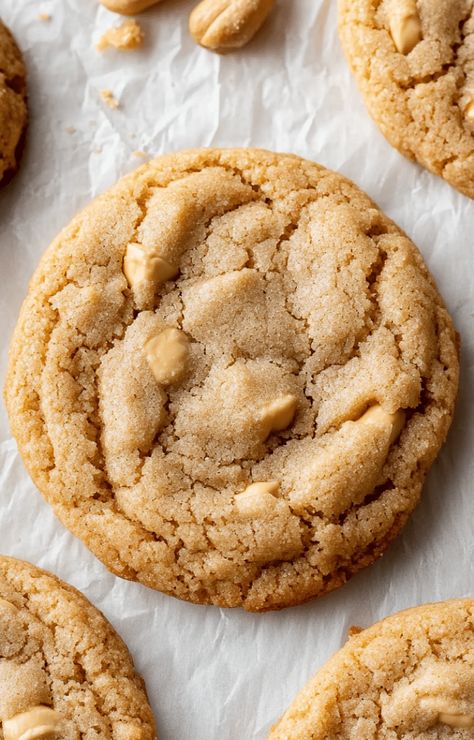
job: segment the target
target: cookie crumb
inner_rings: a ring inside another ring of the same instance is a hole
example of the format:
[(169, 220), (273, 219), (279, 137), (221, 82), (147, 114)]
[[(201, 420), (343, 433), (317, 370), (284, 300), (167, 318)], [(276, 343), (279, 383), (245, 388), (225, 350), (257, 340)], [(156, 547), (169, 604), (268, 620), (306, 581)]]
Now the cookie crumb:
[(133, 156), (142, 159), (146, 159), (148, 155), (143, 151), (139, 150), (135, 150), (137, 151), (133, 151), (132, 154)]
[(51, 15), (48, 13), (44, 12), (40, 12), (38, 15), (38, 19), (44, 22), (47, 22), (51, 20)]
[(347, 634), (349, 639), (353, 637), (363, 631), (364, 628), (354, 625), (352, 625), (348, 630)]
[(72, 134), (71, 135), (76, 133), (76, 128), (69, 126), (70, 127), (66, 127), (66, 129), (65, 129), (68, 134)]
[(104, 89), (100, 91), (100, 95), (102, 99), (110, 109), (117, 109), (119, 106), (119, 102), (115, 97), (110, 89)]
[(130, 19), (125, 21), (120, 25), (115, 27), (109, 28), (102, 36), (96, 46), (99, 51), (103, 51), (110, 47), (120, 50), (134, 50), (142, 44), (144, 37), (143, 31), (137, 21)]

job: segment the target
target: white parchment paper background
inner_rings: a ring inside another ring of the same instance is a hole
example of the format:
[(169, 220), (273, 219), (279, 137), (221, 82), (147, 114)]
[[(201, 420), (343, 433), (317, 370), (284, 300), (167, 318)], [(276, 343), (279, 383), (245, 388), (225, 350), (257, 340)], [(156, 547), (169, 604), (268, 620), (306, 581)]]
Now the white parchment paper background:
[[(346, 66), (337, 38), (335, 0), (281, 0), (258, 38), (241, 52), (222, 58), (197, 47), (187, 33), (187, 18), (194, 0), (167, 0), (141, 17), (147, 43), (138, 52), (98, 54), (94, 45), (103, 30), (119, 19), (91, 0), (0, 0), (0, 14), (15, 34), (28, 63), (31, 121), (25, 155), (17, 177), (0, 195), (0, 374), (3, 381), (8, 343), (27, 284), (42, 251), (79, 208), (141, 162), (132, 152), (158, 153), (191, 146), (253, 145), (297, 153), (339, 170), (357, 182), (417, 243), (439, 284), (463, 340), (461, 393), (457, 413), (447, 444), (432, 471), (422, 501), (406, 529), (384, 558), (337, 592), (301, 607), (262, 616), (185, 604), (111, 575), (81, 544), (60, 525), (27, 476), (10, 435), (4, 409), (0, 407), (0, 552), (24, 558), (57, 574), (83, 591), (107, 616), (127, 642), (140, 672), (144, 675), (162, 740), (235, 740), (262, 738), (310, 675), (342, 644), (350, 624), (366, 625), (398, 609), (431, 600), (474, 594), (473, 400), (474, 203), (392, 150), (369, 118)], [(121, 102), (117, 112), (105, 107), (98, 93), (109, 87)], [(51, 22), (38, 21), (38, 12), (51, 13)]]

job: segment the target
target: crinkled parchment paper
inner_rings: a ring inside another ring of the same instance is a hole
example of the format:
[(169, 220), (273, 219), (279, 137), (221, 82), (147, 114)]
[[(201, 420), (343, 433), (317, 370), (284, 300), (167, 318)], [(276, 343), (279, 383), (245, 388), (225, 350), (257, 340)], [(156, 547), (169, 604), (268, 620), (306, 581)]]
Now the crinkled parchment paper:
[[(244, 740), (262, 738), (308, 678), (344, 641), (349, 625), (366, 625), (396, 610), (419, 603), (474, 593), (473, 401), (474, 203), (391, 149), (368, 116), (348, 70), (337, 39), (335, 0), (281, 0), (259, 36), (244, 50), (222, 58), (197, 47), (187, 32), (187, 19), (194, 0), (166, 0), (139, 18), (147, 38), (143, 48), (133, 53), (97, 52), (94, 45), (103, 31), (119, 19), (91, 0), (0, 0), (0, 13), (16, 35), (28, 63), (31, 120), (26, 150), (18, 176), (0, 195), (0, 375), (3, 382), (8, 342), (31, 275), (43, 250), (74, 213), (119, 177), (141, 163), (136, 151), (152, 154), (192, 146), (252, 145), (298, 153), (344, 173), (366, 190), (414, 239), (434, 274), (463, 339), (463, 367), (460, 400), (450, 437), (431, 473), (421, 503), (404, 532), (384, 558), (335, 593), (301, 607), (263, 615), (189, 605), (112, 576), (58, 521), (28, 478), (10, 435), (4, 408), (0, 408), (0, 551), (32, 561), (71, 582), (104, 612), (125, 639), (146, 682), (162, 740)], [(108, 109), (99, 95), (107, 87), (121, 103), (117, 110)], [(39, 21), (39, 12), (50, 13), (51, 21)]]

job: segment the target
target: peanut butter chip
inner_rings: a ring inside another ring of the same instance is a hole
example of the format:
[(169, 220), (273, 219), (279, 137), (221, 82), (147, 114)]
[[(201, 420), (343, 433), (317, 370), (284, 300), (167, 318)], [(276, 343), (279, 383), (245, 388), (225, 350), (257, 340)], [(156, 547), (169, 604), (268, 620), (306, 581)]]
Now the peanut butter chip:
[(264, 438), (267, 438), (272, 432), (281, 431), (287, 428), (291, 423), (295, 415), (297, 404), (297, 399), (294, 395), (288, 394), (273, 401), (265, 406), (260, 412), (259, 416), (263, 423)]
[(405, 55), (412, 51), (417, 44), (422, 40), (422, 31), (420, 18), (417, 9), (415, 0), (398, 0), (393, 5), (392, 16), (390, 22), (390, 31), (394, 42), (397, 49), (400, 53)]
[(174, 383), (181, 379), (186, 370), (189, 356), (189, 342), (185, 333), (175, 328), (166, 328), (158, 335), (149, 340), (145, 345), (145, 355), (148, 363), (158, 383), (165, 385), (169, 385)]
[(474, 715), (467, 715), (459, 713), (454, 713), (440, 712), (438, 716), (438, 721), (449, 726), (457, 728), (469, 728), (474, 727)]
[(124, 273), (132, 289), (146, 281), (160, 283), (164, 282), (177, 274), (178, 270), (172, 265), (161, 257), (151, 249), (140, 244), (134, 243), (130, 243), (125, 254), (123, 266)]
[(10, 611), (15, 611), (17, 610), (15, 606), (10, 602), (2, 598), (0, 598), (0, 609), (2, 609)]
[(58, 730), (62, 719), (61, 715), (52, 709), (43, 705), (39, 705), (25, 712), (18, 714), (11, 718), (3, 722), (3, 732), (4, 740), (33, 740), (36, 738), (52, 738)]
[(261, 516), (274, 510), (275, 498), (280, 486), (279, 481), (256, 482), (250, 485), (241, 493), (236, 495), (235, 501), (239, 514), (244, 518), (252, 518), (256, 516)]
[(466, 117), (467, 118), (472, 121), (474, 121), (474, 100), (471, 100), (466, 106), (464, 109), (464, 113)]
[(389, 425), (391, 428), (389, 439), (389, 444), (392, 444), (398, 437), (404, 425), (406, 415), (403, 410), (398, 410), (394, 413), (387, 412), (381, 405), (376, 405), (369, 408), (361, 418), (356, 422), (365, 425), (369, 424), (382, 425), (382, 426)]

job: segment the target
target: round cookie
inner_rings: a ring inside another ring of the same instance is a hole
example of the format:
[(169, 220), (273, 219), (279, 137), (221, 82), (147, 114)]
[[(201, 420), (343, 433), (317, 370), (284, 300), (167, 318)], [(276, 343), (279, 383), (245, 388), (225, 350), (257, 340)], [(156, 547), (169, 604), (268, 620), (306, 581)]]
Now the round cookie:
[(16, 171), (18, 160), (27, 123), (26, 88), (26, 72), (22, 55), (15, 42), (10, 32), (0, 21), (0, 185), (6, 183)]
[(129, 175), (80, 213), (47, 250), (31, 283), (11, 345), (6, 397), (12, 428), (30, 474), (59, 517), (114, 573), (190, 601), (262, 611), (296, 604), (341, 585), (353, 573), (376, 559), (400, 530), (419, 499), (424, 478), (445, 437), (451, 420), (458, 382), (458, 358), (453, 325), (418, 251), (402, 232), (357, 187), (339, 175), (301, 158), (251, 149), (201, 149), (160, 157)]
[(370, 113), (390, 143), (406, 156), (417, 161), (468, 196), (474, 199), (474, 3), (470, 0), (391, 0), (339, 0), (339, 28), (342, 45)]
[(346, 740), (404, 739), (469, 738), (474, 737), (474, 599), (462, 599), (424, 605), (395, 614), (352, 636), (341, 650), (329, 660), (300, 693), (278, 724), (270, 731), (269, 740), (326, 740), (331, 737)]
[(54, 576), (28, 563), (0, 555), (0, 737), (4, 740), (27, 740), (31, 738), (47, 738), (61, 740), (104, 738), (119, 740), (153, 740), (156, 736), (154, 722), (142, 679), (136, 673), (128, 649), (101, 613), (88, 602), (83, 595)]

